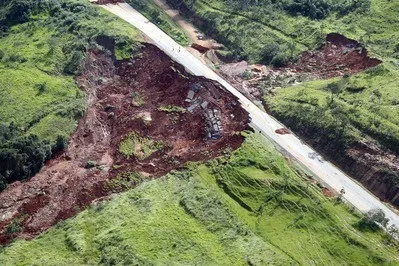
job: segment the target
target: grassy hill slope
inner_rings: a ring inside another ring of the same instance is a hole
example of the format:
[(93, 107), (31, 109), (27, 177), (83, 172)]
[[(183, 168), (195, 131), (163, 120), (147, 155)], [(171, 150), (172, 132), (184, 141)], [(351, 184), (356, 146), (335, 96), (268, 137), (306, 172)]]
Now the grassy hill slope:
[(80, 73), (82, 63), (88, 50), (94, 48), (101, 48), (96, 41), (97, 36), (108, 36), (115, 40), (116, 46), (116, 54), (119, 59), (129, 57), (139, 45), (141, 38), (136, 30), (101, 9), (84, 1), (66, 0), (45, 0), (43, 1), (3, 1), (0, 5), (0, 19), (2, 26), (0, 30), (0, 181), (0, 190), (12, 181), (25, 179), (36, 173), (47, 159), (54, 153), (62, 149), (70, 134), (75, 130), (78, 119), (84, 115), (85, 109), (85, 96), (77, 86), (73, 78)]
[(343, 204), (324, 197), (318, 188), (287, 163), (262, 136), (250, 134), (243, 146), (232, 154), (205, 164), (190, 165), (184, 170), (174, 172), (160, 179), (144, 182), (136, 188), (121, 194), (112, 196), (110, 200), (95, 204), (74, 218), (61, 223), (46, 233), (31, 241), (17, 241), (0, 251), (1, 265), (61, 265), (65, 264), (82, 265), (128, 265), (145, 264), (168, 265), (194, 264), (201, 265), (327, 265), (396, 265), (398, 257), (395, 247), (391, 246), (381, 231), (358, 231), (357, 226), (361, 216)]
[[(357, 149), (359, 143), (377, 147), (376, 155), (381, 153), (378, 149), (395, 155), (399, 154), (399, 100), (398, 87), (399, 65), (399, 16), (399, 2), (386, 0), (356, 1), (277, 1), (203, 0), (197, 1), (187, 0), (183, 1), (167, 0), (169, 4), (176, 8), (202, 30), (226, 46), (228, 50), (235, 58), (247, 60), (253, 63), (273, 64), (280, 66), (290, 60), (294, 61), (303, 51), (316, 49), (324, 43), (326, 34), (335, 32), (360, 42), (369, 52), (371, 56), (381, 59), (384, 63), (374, 68), (356, 75), (336, 79), (303, 82), (299, 85), (277, 89), (275, 94), (271, 95), (265, 90), (264, 98), (270, 111), (281, 121), (363, 183), (384, 200), (391, 200), (395, 205), (399, 205), (395, 190), (399, 182), (399, 171), (387, 154), (382, 160), (368, 161), (360, 161), (349, 154), (353, 148)], [(339, 85), (339, 91), (333, 95), (329, 89), (334, 83)], [(357, 171), (365, 167), (368, 171)]]

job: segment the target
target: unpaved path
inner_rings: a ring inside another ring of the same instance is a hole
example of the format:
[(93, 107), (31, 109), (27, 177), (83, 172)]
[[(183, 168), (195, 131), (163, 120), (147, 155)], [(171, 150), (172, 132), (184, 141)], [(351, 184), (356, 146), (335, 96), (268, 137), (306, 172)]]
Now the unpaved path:
[(211, 66), (216, 62), (219, 62), (218, 58), (211, 60), (208, 55), (213, 53), (215, 45), (217, 48), (216, 42), (208, 37), (204, 36), (202, 40), (198, 38), (199, 30), (192, 24), (186, 20), (180, 15), (178, 10), (173, 9), (163, 0), (151, 0), (153, 1), (178, 25), (182, 28), (188, 37), (189, 37), (192, 44), (197, 44), (210, 50), (208, 53), (201, 53), (196, 49), (192, 47), (185, 47), (189, 52), (195, 56), (204, 64)]
[(202, 40), (198, 39), (198, 35), (199, 31), (190, 23), (185, 20), (179, 13), (178, 11), (173, 9), (163, 0), (153, 0), (159, 7), (163, 9), (166, 14), (171, 17), (171, 19), (181, 27), (185, 32), (191, 40), (192, 43), (196, 43), (200, 45), (205, 47), (212, 48), (213, 43), (210, 39)]
[(360, 210), (364, 212), (374, 208), (378, 208), (382, 209), (391, 223), (399, 227), (399, 216), (372, 194), (349, 177), (338, 168), (330, 162), (319, 160), (312, 160), (308, 155), (316, 152), (312, 148), (304, 144), (295, 134), (283, 135), (276, 134), (275, 130), (286, 127), (285, 126), (260, 109), (242, 94), (191, 54), (183, 49), (179, 50), (179, 45), (166, 34), (153, 24), (148, 22), (146, 18), (127, 4), (120, 4), (116, 5), (103, 5), (105, 9), (125, 20), (143, 32), (150, 38), (164, 51), (172, 58), (181, 64), (193, 74), (199, 76), (203, 76), (217, 81), (240, 100), (241, 105), (249, 112), (252, 119), (252, 126), (260, 131), (268, 138), (278, 145), (279, 148), (284, 150), (337, 192), (344, 188), (346, 192), (344, 198)]

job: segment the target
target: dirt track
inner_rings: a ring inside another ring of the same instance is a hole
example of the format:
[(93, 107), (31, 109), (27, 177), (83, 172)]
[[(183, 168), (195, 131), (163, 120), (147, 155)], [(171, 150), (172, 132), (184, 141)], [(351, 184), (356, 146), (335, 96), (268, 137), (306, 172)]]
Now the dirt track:
[[(204, 78), (191, 76), (179, 65), (175, 63), (155, 46), (147, 45), (139, 56), (132, 61), (115, 62), (101, 51), (91, 51), (86, 60), (84, 73), (78, 78), (79, 85), (87, 93), (88, 110), (71, 139), (66, 151), (48, 162), (42, 171), (25, 183), (15, 182), (0, 194), (0, 243), (5, 243), (15, 237), (30, 238), (44, 231), (59, 221), (72, 216), (80, 209), (85, 207), (94, 200), (109, 194), (107, 182), (122, 172), (139, 172), (146, 177), (155, 178), (182, 166), (188, 161), (206, 160), (222, 154), (226, 148), (237, 149), (244, 139), (238, 133), (247, 127), (248, 115), (241, 107), (231, 105), (236, 99), (215, 82)], [(192, 112), (169, 112), (159, 110), (160, 106), (178, 106), (186, 108), (193, 104), (185, 101), (190, 87), (197, 83), (203, 86), (195, 96), (207, 101), (209, 109), (221, 110), (220, 121), (223, 127), (222, 138), (218, 140), (208, 140), (204, 112), (200, 106)], [(131, 131), (156, 141), (161, 141), (167, 145), (141, 161), (135, 157), (128, 159), (118, 151), (119, 144)], [(11, 222), (19, 220), (22, 231), (16, 234), (8, 234), (3, 231)], [(94, 161), (98, 167), (86, 168), (88, 161)], [(136, 95), (140, 95), (141, 105), (135, 102)]]

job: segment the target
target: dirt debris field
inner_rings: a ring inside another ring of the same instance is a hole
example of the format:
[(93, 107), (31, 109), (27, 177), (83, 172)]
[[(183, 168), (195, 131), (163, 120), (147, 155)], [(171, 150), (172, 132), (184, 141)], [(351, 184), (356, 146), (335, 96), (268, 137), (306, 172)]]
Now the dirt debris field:
[[(86, 92), (88, 107), (86, 115), (79, 123), (78, 128), (72, 137), (65, 152), (50, 160), (38, 174), (26, 182), (15, 182), (0, 194), (0, 243), (5, 243), (14, 237), (30, 238), (46, 230), (59, 221), (72, 216), (95, 200), (110, 194), (109, 181), (119, 175), (133, 172), (148, 178), (156, 178), (172, 170), (183, 166), (187, 161), (203, 161), (220, 155), (227, 149), (237, 149), (244, 139), (239, 132), (247, 128), (248, 114), (237, 104), (236, 99), (218, 84), (201, 77), (195, 77), (187, 73), (183, 67), (174, 62), (155, 46), (147, 44), (136, 58), (128, 61), (116, 62), (106, 53), (99, 51), (91, 51), (85, 62), (84, 72), (78, 79), (79, 86)], [(6, 232), (7, 226), (17, 221), (21, 226), (21, 232), (12, 234)]]
[(367, 49), (363, 47), (356, 41), (336, 33), (331, 33), (326, 36), (326, 42), (320, 49), (312, 51), (306, 51), (301, 54), (298, 60), (280, 68), (272, 68), (260, 65), (251, 65), (244, 61), (233, 63), (229, 63), (221, 66), (221, 75), (250, 99), (255, 100), (262, 100), (262, 95), (272, 93), (282, 87), (286, 87), (305, 81), (321, 79), (325, 79), (342, 76), (345, 74), (355, 74), (369, 68), (374, 67), (382, 63), (379, 59), (369, 57)]
[(331, 33), (326, 36), (326, 44), (317, 51), (306, 51), (300, 56), (299, 60), (292, 64), (287, 66), (287, 67), (295, 70), (296, 72), (311, 75), (316, 78), (330, 78), (343, 75), (346, 73), (351, 74), (355, 74), (369, 68), (374, 67), (382, 63), (382, 61), (378, 59), (369, 57), (367, 49), (363, 47), (356, 41), (336, 33)]

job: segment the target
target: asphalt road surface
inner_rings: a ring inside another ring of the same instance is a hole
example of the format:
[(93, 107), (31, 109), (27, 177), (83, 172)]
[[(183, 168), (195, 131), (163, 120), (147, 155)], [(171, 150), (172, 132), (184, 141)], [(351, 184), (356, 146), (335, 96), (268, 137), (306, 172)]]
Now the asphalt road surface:
[(300, 139), (293, 134), (281, 135), (275, 133), (276, 129), (284, 128), (285, 126), (260, 109), (237, 90), (211, 70), (193, 55), (174, 41), (174, 40), (129, 5), (125, 3), (121, 3), (116, 5), (103, 5), (102, 7), (123, 19), (141, 31), (147, 36), (161, 49), (174, 60), (181, 64), (190, 72), (195, 75), (203, 76), (209, 79), (216, 80), (234, 95), (238, 97), (244, 109), (248, 111), (252, 119), (251, 125), (263, 133), (268, 138), (292, 156), (316, 176), (323, 181), (330, 187), (336, 191), (345, 190), (344, 198), (358, 209), (364, 212), (374, 208), (379, 208), (384, 211), (391, 224), (396, 224), (399, 228), (399, 216), (372, 194), (349, 177), (334, 165), (329, 162), (321, 160), (319, 156), (315, 156), (315, 151), (308, 146), (302, 143)]

